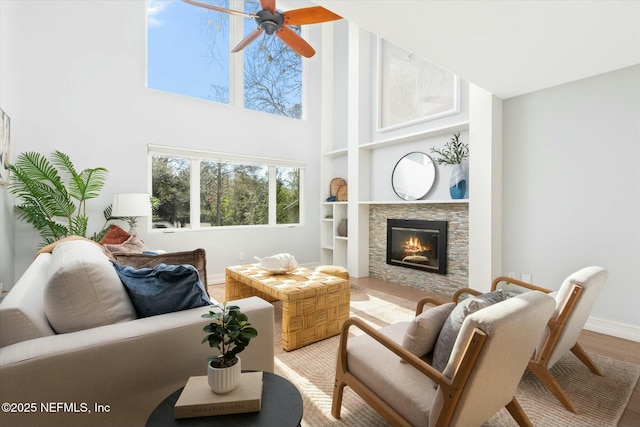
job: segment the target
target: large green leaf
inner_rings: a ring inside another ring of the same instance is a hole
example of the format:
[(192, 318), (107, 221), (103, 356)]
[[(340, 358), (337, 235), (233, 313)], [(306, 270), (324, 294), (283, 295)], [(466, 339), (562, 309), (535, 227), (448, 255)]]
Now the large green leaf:
[[(53, 153), (51, 161), (41, 154), (36, 152), (21, 153), (13, 164), (9, 166), (12, 173), (12, 181), (9, 186), (10, 192), (17, 197), (18, 204), (15, 208), (18, 218), (31, 224), (40, 233), (43, 243), (47, 244), (71, 234), (86, 237), (89, 219), (85, 213), (85, 200), (98, 197), (106, 182), (107, 170), (101, 167), (83, 170), (79, 175), (70, 159), (66, 154), (57, 151)], [(68, 184), (62, 179), (60, 171), (68, 178)], [(104, 235), (103, 231), (108, 227), (106, 222), (100, 235)]]
[(108, 173), (107, 169), (102, 167), (85, 169), (79, 173), (76, 172), (75, 168), (68, 155), (57, 151), (53, 155), (53, 163), (57, 166), (62, 169), (70, 176), (69, 187), (69, 194), (75, 199), (81, 201), (99, 197), (101, 191), (105, 184)]

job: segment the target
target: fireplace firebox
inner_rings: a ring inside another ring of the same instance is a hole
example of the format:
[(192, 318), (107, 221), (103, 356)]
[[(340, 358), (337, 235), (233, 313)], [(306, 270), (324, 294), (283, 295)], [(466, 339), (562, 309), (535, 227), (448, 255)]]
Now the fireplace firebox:
[(409, 219), (387, 219), (387, 264), (422, 270), (440, 274), (446, 274), (447, 222)]

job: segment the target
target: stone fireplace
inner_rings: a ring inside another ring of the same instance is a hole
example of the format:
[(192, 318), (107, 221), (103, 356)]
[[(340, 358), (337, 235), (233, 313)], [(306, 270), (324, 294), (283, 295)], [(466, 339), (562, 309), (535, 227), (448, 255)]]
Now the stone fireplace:
[[(469, 231), (468, 222), (468, 203), (427, 203), (373, 204), (369, 205), (369, 276), (375, 278), (391, 281), (396, 283), (446, 295), (452, 295), (457, 289), (469, 286), (468, 279), (468, 247)], [(434, 271), (411, 268), (387, 263), (387, 219), (398, 219), (436, 221), (443, 221), (447, 222), (446, 233), (446, 274), (440, 274)]]

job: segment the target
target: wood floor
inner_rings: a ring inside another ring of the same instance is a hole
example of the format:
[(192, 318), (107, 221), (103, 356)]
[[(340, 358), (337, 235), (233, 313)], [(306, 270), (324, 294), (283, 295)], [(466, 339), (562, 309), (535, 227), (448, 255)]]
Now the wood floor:
[[(640, 365), (640, 343), (622, 339), (598, 333), (584, 330), (579, 338), (579, 342), (583, 348), (589, 352)], [(430, 296), (446, 302), (450, 298), (417, 289), (367, 277), (368, 278), (351, 278), (351, 282), (361, 287), (375, 289), (405, 298), (418, 300), (423, 297)], [(617, 427), (640, 427), (640, 381), (636, 386), (627, 406), (619, 422)]]

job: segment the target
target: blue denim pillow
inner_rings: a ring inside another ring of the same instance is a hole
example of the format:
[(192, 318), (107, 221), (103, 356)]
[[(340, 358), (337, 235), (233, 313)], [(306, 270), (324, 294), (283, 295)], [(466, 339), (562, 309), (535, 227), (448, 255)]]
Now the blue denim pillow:
[(121, 265), (112, 261), (116, 271), (127, 291), (139, 318), (146, 317), (204, 306), (212, 304), (200, 279), (196, 268), (190, 265), (175, 265), (159, 264), (151, 268), (136, 269), (132, 267)]

